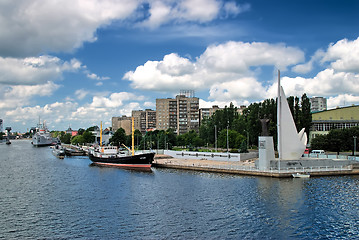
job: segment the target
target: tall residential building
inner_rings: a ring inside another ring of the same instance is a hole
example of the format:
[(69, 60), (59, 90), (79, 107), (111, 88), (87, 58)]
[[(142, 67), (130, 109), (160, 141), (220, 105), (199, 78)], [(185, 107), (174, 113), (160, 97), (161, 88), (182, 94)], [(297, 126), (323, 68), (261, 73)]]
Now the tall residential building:
[(199, 98), (193, 96), (195, 92), (191, 91), (181, 91), (180, 95), (177, 95), (175, 99), (170, 98), (164, 99), (156, 99), (156, 105), (157, 121), (156, 128), (159, 130), (166, 130), (170, 128), (174, 129), (178, 135), (183, 134), (191, 130), (199, 131)]
[(212, 116), (217, 110), (221, 110), (222, 109), (217, 106), (219, 105), (213, 105), (212, 108), (203, 108), (199, 109), (200, 119), (200, 124), (201, 122), (204, 118), (208, 118)]
[(132, 130), (132, 119), (133, 118), (125, 116), (117, 117), (112, 117), (112, 131), (115, 132), (120, 128), (123, 128), (125, 131), (126, 135), (130, 135)]
[(156, 111), (149, 109), (145, 109), (147, 110), (133, 110), (132, 113), (132, 117), (134, 117), (134, 128), (140, 130), (141, 133), (145, 135), (146, 131), (152, 130), (156, 128)]
[(314, 112), (323, 111), (327, 110), (327, 99), (323, 97), (312, 97), (311, 99), (310, 97), (311, 108), (311, 112)]

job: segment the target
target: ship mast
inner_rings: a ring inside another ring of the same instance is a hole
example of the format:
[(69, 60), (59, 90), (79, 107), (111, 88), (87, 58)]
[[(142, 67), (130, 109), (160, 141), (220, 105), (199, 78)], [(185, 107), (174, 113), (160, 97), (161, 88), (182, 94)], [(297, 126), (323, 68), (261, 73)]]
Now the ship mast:
[(134, 117), (132, 117), (132, 156), (134, 156)]
[(102, 122), (101, 120), (100, 131), (100, 147), (102, 147)]
[(280, 170), (280, 162), (282, 155), (282, 145), (281, 147), (282, 137), (281, 122), (281, 118), (282, 112), (281, 114), (282, 109), (281, 102), (281, 93), (280, 76), (280, 70), (278, 70), (278, 90), (277, 107), (277, 124), (278, 142), (278, 156), (279, 154), (278, 163), (278, 170)]

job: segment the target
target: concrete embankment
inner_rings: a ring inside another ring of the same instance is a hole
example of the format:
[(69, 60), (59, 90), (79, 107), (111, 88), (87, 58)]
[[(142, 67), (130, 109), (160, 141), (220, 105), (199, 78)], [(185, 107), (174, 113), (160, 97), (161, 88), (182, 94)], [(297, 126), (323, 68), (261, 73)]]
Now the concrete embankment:
[[(250, 159), (243, 161), (239, 161), (235, 162), (231, 161), (219, 161), (207, 160), (181, 159), (173, 158), (167, 155), (156, 155), (155, 159), (153, 163), (153, 167), (162, 168), (170, 168), (179, 169), (200, 171), (222, 173), (234, 174), (243, 175), (260, 176), (269, 177), (277, 177), (281, 178), (292, 177), (292, 174), (298, 172), (302, 172), (300, 169), (282, 170), (279, 173), (277, 170), (271, 171), (259, 171), (255, 166), (255, 159)], [(312, 176), (325, 176), (348, 175), (359, 175), (359, 169), (352, 166), (348, 166), (344, 169), (325, 169), (325, 168), (317, 170), (312, 168), (308, 173)]]

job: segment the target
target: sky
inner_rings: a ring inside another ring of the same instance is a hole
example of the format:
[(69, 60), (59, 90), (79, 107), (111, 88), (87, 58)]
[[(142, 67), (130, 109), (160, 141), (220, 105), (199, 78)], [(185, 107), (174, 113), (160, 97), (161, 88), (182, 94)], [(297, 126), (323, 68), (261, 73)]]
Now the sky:
[(12, 131), (25, 132), (40, 121), (45, 121), (50, 130), (66, 130), (69, 126), (73, 129), (86, 128), (97, 125), (111, 126), (111, 118), (116, 116), (131, 115), (132, 110), (156, 109), (156, 98), (174, 97), (182, 90), (195, 90), (195, 96), (200, 98), (200, 108), (216, 105), (223, 107), (231, 102), (237, 106), (277, 97), (277, 70), (281, 70), (281, 83), (287, 96), (302, 96), (305, 92), (308, 97), (327, 97), (328, 108), (347, 106), (359, 103), (359, 1), (352, 0), (291, 0), (228, 0), (63, 0), (59, 1), (37, 0), (0, 0), (0, 117), (4, 122), (4, 127), (12, 127)]

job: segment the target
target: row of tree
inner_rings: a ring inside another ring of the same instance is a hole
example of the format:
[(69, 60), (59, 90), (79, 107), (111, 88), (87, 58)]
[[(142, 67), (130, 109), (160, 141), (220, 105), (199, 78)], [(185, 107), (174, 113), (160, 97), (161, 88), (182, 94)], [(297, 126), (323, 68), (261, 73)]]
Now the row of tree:
[[(242, 115), (239, 114), (236, 107), (231, 103), (229, 107), (217, 111), (209, 118), (202, 121), (199, 133), (200, 137), (206, 142), (210, 144), (215, 144), (216, 135), (219, 134), (217, 139), (219, 147), (225, 147), (223, 139), (227, 132), (228, 127), (229, 142), (230, 148), (235, 146), (237, 148), (245, 143), (251, 146), (257, 146), (258, 142), (258, 136), (260, 136), (262, 132), (262, 127), (260, 119), (267, 119), (268, 123), (268, 134), (274, 137), (274, 141), (276, 144), (277, 134), (277, 104), (275, 99), (268, 99), (258, 103), (252, 103), (244, 110)], [(308, 135), (311, 126), (312, 118), (310, 108), (310, 99), (304, 94), (300, 101), (298, 97), (288, 97), (288, 103), (298, 130), (304, 128)]]
[(78, 134), (76, 136), (72, 136), (70, 133), (66, 133), (62, 131), (56, 131), (52, 132), (52, 137), (59, 137), (59, 138), (62, 143), (69, 144), (78, 145), (83, 145), (87, 143), (94, 143), (95, 141), (95, 137), (92, 133), (91, 131), (93, 131), (96, 127), (96, 125), (85, 130), (81, 128), (78, 130)]
[[(275, 144), (277, 132), (276, 128), (277, 114), (277, 105), (275, 99), (268, 99), (262, 102), (250, 104), (243, 112), (243, 114), (239, 114), (236, 107), (231, 103), (229, 107), (216, 111), (211, 117), (203, 119), (198, 133), (193, 130), (181, 135), (177, 135), (173, 129), (163, 130), (158, 130), (147, 132), (143, 137), (139, 130), (135, 130), (134, 135), (135, 144), (138, 149), (172, 149), (173, 146), (179, 146), (193, 148), (201, 147), (205, 146), (222, 148), (239, 149), (240, 152), (246, 152), (248, 145), (253, 146), (257, 146), (258, 142), (258, 138), (261, 134), (262, 130), (260, 119), (267, 119), (268, 123), (268, 131), (269, 135), (274, 137)], [(308, 134), (311, 123), (310, 102), (305, 93), (300, 101), (298, 97), (289, 97), (288, 101), (297, 129), (305, 128)], [(60, 137), (61, 142), (65, 143), (78, 144), (92, 143), (96, 140), (91, 132), (97, 127), (93, 126), (85, 130), (80, 128), (77, 136), (72, 136), (64, 132), (57, 132), (52, 135), (55, 137)], [(131, 146), (131, 135), (126, 135), (125, 130), (120, 127), (114, 134), (110, 141), (113, 145), (120, 146), (123, 144), (127, 146)]]
[[(357, 139), (356, 139), (359, 135), (359, 127), (351, 127), (353, 128), (345, 129), (333, 129), (326, 135), (320, 135), (315, 137), (311, 142), (311, 148), (314, 149), (321, 149), (338, 153), (344, 151), (353, 151), (353, 155), (354, 155), (354, 144), (355, 144)], [(356, 146), (355, 146), (356, 149), (358, 147)]]
[[(243, 110), (243, 114), (239, 114), (236, 107), (231, 103), (229, 107), (217, 111), (210, 117), (202, 120), (199, 132), (191, 131), (177, 136), (173, 129), (168, 129), (167, 131), (159, 130), (148, 132), (143, 137), (137, 129), (135, 132), (135, 145), (140, 149), (170, 149), (174, 146), (179, 146), (192, 148), (203, 147), (216, 147), (224, 149), (239, 149), (240, 152), (246, 152), (248, 144), (252, 146), (257, 146), (258, 142), (258, 138), (261, 134), (262, 130), (260, 119), (268, 119), (268, 130), (270, 136), (274, 136), (275, 142), (277, 133), (276, 123), (277, 119), (277, 107), (276, 100), (272, 99), (268, 99), (260, 103), (253, 103)], [(305, 93), (300, 101), (298, 97), (289, 97), (288, 102), (296, 125), (299, 130), (304, 127), (308, 134), (310, 128), (312, 119), (310, 109), (310, 102)], [(120, 128), (115, 133), (110, 141), (117, 146), (122, 144), (131, 145), (131, 136), (126, 136), (125, 131)]]

